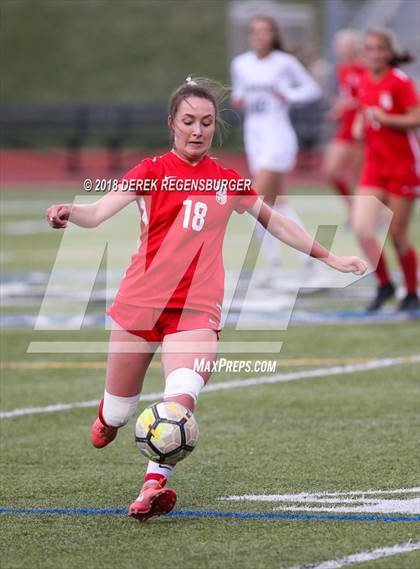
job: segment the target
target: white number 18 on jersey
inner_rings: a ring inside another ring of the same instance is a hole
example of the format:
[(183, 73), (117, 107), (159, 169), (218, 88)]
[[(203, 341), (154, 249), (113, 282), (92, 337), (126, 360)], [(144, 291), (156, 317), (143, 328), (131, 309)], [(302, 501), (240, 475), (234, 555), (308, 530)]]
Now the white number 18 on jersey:
[[(204, 225), (206, 213), (207, 213), (207, 204), (199, 201), (194, 204), (194, 213), (192, 219), (191, 226), (194, 231), (201, 231)], [(189, 228), (192, 206), (192, 200), (188, 199), (183, 202), (185, 209), (182, 227), (185, 229)]]

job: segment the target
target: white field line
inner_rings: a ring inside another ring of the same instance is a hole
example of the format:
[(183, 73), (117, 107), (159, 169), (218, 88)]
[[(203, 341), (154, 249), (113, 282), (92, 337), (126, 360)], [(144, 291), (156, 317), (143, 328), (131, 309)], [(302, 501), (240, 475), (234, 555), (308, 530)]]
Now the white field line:
[(411, 552), (420, 549), (420, 542), (410, 543), (403, 544), (399, 544), (389, 547), (381, 548), (370, 551), (357, 553), (340, 559), (326, 561), (319, 564), (317, 563), (290, 568), (293, 569), (337, 569), (374, 560), (399, 554)]
[[(314, 494), (303, 492), (296, 494), (245, 494), (241, 496), (229, 496), (218, 499), (224, 501), (241, 502), (273, 502), (282, 503), (282, 505), (272, 509), (276, 511), (289, 512), (326, 512), (386, 514), (396, 513), (401, 514), (420, 514), (420, 488), (397, 488), (390, 490), (355, 490), (351, 492), (321, 492)], [(415, 494), (402, 499), (403, 494)], [(289, 505), (293, 503), (298, 505)]]
[(392, 500), (372, 500), (368, 502), (363, 499), (362, 504), (350, 505), (344, 506), (334, 505), (322, 507), (284, 506), (273, 508), (274, 511), (324, 512), (337, 513), (363, 513), (386, 514), (394, 513), (411, 515), (420, 514), (420, 498)]
[[(267, 384), (272, 384), (312, 378), (328, 377), (336, 375), (343, 375), (412, 363), (420, 362), (420, 355), (413, 355), (393, 358), (375, 359), (365, 363), (321, 368), (254, 378), (228, 381), (208, 385), (202, 392), (206, 393)], [(72, 403), (60, 403), (43, 407), (35, 407), (19, 408), (9, 411), (0, 412), (0, 419), (10, 418), (20, 416), (65, 411), (77, 408), (94, 407), (99, 404), (99, 400), (92, 400)], [(142, 401), (146, 401), (157, 400), (163, 396), (162, 392), (144, 394), (141, 398)]]
[[(311, 494), (312, 493), (259, 495), (245, 495), (224, 497), (219, 500), (226, 501), (269, 502), (283, 503), (282, 505), (272, 509), (275, 511), (290, 511), (350, 513), (378, 513), (420, 514), (420, 488), (409, 488), (386, 490), (379, 490), (357, 491), (341, 493), (324, 492)], [(404, 494), (415, 494), (404, 498), (400, 498)], [(389, 495), (393, 495), (390, 500)], [(293, 503), (298, 505), (289, 505)]]
[[(308, 501), (312, 502), (320, 498), (338, 497), (347, 496), (357, 500), (361, 496), (370, 495), (403, 494), (416, 493), (420, 492), (420, 487), (415, 487), (413, 488), (407, 488), (384, 490), (377, 490), (373, 489), (365, 490), (357, 490), (346, 492), (328, 492), (310, 493), (288, 494), (271, 494), (255, 495), (251, 494), (247, 495), (234, 495), (220, 499), (231, 501), (290, 501), (294, 502), (296, 501), (303, 502)], [(337, 502), (337, 500), (332, 500), (332, 502)], [(341, 498), (339, 501), (342, 502)]]

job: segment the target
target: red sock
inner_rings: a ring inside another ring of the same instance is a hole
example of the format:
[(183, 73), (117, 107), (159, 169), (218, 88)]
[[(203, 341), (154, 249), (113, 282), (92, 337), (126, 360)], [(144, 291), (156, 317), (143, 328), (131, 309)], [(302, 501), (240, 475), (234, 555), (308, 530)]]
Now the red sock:
[(350, 190), (349, 186), (345, 181), (338, 179), (333, 179), (333, 184), (337, 192), (338, 193), (344, 197), (347, 197), (352, 196), (352, 192)]
[(381, 286), (385, 285), (390, 283), (390, 277), (386, 262), (384, 256), (377, 240), (373, 236), (372, 238), (360, 240), (361, 247), (366, 255), (373, 266), (377, 263), (375, 273), (378, 280)]
[(382, 253), (379, 258), (375, 273), (381, 286), (385, 285), (390, 283), (390, 278), (387, 266), (385, 260), (384, 256)]
[(405, 253), (398, 253), (399, 260), (404, 276), (406, 285), (407, 293), (417, 293), (417, 259), (416, 252), (414, 247), (410, 247)]
[(161, 474), (157, 473), (149, 473), (144, 476), (144, 482), (146, 482), (150, 480), (155, 480), (160, 482), (161, 481), (166, 480), (166, 477)]

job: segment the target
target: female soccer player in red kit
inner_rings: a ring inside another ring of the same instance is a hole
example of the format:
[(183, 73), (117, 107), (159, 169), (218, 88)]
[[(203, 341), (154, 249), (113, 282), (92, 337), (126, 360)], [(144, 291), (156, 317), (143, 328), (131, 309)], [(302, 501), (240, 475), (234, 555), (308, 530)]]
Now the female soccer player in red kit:
[(327, 179), (337, 193), (343, 196), (347, 203), (349, 210), (351, 203), (349, 197), (353, 195), (353, 190), (358, 180), (363, 154), (363, 147), (360, 141), (354, 139), (352, 129), (358, 106), (357, 94), (361, 78), (366, 69), (360, 60), (360, 37), (356, 30), (348, 29), (342, 29), (334, 36), (334, 51), (339, 61), (337, 65), (337, 79), (339, 90), (338, 96), (328, 114), (329, 118), (338, 122), (338, 127), (325, 153), (323, 167)]
[[(400, 54), (396, 47), (394, 38), (387, 30), (374, 28), (366, 32), (364, 45), (365, 57), (369, 70), (362, 78), (359, 87), (360, 112), (355, 122), (355, 134), (365, 134), (365, 160), (359, 184), (359, 193), (373, 195), (388, 206), (393, 214), (390, 232), (406, 283), (406, 295), (398, 309), (406, 311), (419, 309), (417, 291), (417, 262), (415, 249), (408, 237), (408, 230), (415, 199), (419, 194), (420, 158), (419, 142), (414, 131), (420, 124), (420, 109), (418, 96), (414, 84), (408, 76), (398, 69), (397, 65), (412, 60), (408, 53)], [(371, 311), (378, 310), (386, 301), (394, 296), (395, 291), (384, 256), (374, 235), (378, 214), (378, 202), (368, 205), (356, 200), (353, 217), (355, 230), (365, 255), (377, 266), (376, 273), (379, 283), (376, 295), (367, 308)]]
[[(165, 381), (164, 401), (173, 400), (194, 411), (199, 392), (210, 377), (210, 373), (197, 373), (193, 368), (196, 357), (215, 362), (223, 298), (224, 279), (222, 244), (228, 220), (233, 211), (240, 213), (247, 211), (274, 235), (291, 246), (315, 257), (337, 270), (362, 275), (366, 270), (366, 263), (356, 257), (337, 257), (331, 254), (295, 223), (264, 204), (253, 189), (248, 187), (247, 191), (235, 191), (235, 186), (244, 188), (244, 180), (234, 171), (222, 167), (208, 155), (219, 120), (217, 92), (206, 81), (189, 79), (173, 93), (170, 100), (168, 122), (173, 140), (173, 148), (163, 155), (145, 159), (126, 174), (121, 180), (120, 191), (110, 193), (90, 205), (52, 205), (46, 212), (48, 223), (55, 228), (64, 228), (69, 221), (84, 227), (96, 227), (133, 201), (138, 203), (141, 225), (141, 243), (122, 281), (114, 303), (108, 311), (116, 325), (110, 335), (105, 391), (91, 435), (94, 447), (102, 448), (114, 439), (119, 428), (126, 424), (136, 410), (145, 375), (158, 344), (162, 344), (162, 365)], [(167, 513), (175, 506), (176, 493), (166, 485), (173, 467), (149, 461), (143, 486), (138, 497), (129, 507), (129, 515), (139, 520)], [(185, 184), (185, 189), (196, 182), (215, 183), (215, 189), (209, 192), (195, 191), (167, 191), (171, 184)], [(142, 182), (152, 182), (157, 189), (147, 193)], [(128, 352), (120, 347), (134, 342), (137, 348)], [(121, 191), (125, 184), (132, 184), (137, 191)]]

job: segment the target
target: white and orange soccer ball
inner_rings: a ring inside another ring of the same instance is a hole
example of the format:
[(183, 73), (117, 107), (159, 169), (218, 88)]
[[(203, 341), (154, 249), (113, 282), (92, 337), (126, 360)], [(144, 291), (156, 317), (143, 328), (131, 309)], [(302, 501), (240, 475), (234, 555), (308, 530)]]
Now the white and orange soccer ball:
[(168, 401), (154, 404), (144, 410), (137, 419), (135, 431), (135, 439), (141, 453), (154, 462), (173, 465), (187, 457), (195, 447), (198, 441), (199, 435), (198, 425), (192, 412), (178, 402)]

